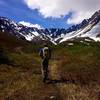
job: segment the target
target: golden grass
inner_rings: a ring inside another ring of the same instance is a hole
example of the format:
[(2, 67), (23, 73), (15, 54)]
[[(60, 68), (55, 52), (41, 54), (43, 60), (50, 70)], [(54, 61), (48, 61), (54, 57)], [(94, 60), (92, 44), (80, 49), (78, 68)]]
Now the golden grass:
[[(20, 52), (11, 52), (9, 51), (8, 57), (11, 61), (11, 65), (4, 64), (0, 65), (0, 100), (52, 100), (99, 100), (100, 86), (100, 73), (99, 67), (100, 69), (99, 51), (96, 52), (95, 49), (91, 52), (84, 49), (86, 48), (84, 47), (82, 52), (81, 47), (78, 46), (78, 48), (73, 49), (73, 47), (66, 49), (63, 48), (54, 52), (49, 66), (49, 76), (51, 79), (56, 81), (55, 83), (54, 81), (49, 84), (43, 84), (42, 80), (41, 69), (41, 61), (39, 57), (35, 52), (31, 53), (26, 53), (22, 51)], [(79, 51), (76, 50), (80, 49), (79, 50)]]

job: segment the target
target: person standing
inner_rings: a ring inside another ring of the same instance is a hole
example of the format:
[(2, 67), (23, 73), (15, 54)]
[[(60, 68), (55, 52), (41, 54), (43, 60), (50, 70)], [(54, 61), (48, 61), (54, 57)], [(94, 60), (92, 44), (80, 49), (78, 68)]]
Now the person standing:
[(43, 78), (43, 82), (45, 83), (47, 79), (48, 81), (48, 69), (49, 61), (51, 58), (51, 51), (50, 47), (46, 44), (44, 44), (43, 49), (42, 47), (39, 53), (39, 54), (42, 59), (42, 68), (41, 69)]

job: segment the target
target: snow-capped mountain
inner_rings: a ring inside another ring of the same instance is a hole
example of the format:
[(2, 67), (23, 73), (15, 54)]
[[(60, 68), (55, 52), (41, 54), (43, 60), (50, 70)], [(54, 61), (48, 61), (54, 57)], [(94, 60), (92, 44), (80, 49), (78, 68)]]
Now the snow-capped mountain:
[(30, 41), (34, 42), (32, 41), (36, 42), (40, 41), (40, 42), (44, 40), (49, 41), (54, 43), (52, 44), (56, 44), (51, 38), (51, 37), (47, 35), (45, 35), (44, 31), (35, 27), (31, 27), (25, 26), (21, 24), (19, 24), (9, 19), (4, 17), (0, 17), (0, 31), (5, 32), (7, 32), (13, 35), (14, 35), (19, 38), (25, 39), (29, 41)]
[[(55, 41), (59, 40), (59, 43), (61, 43), (68, 40), (72, 40), (80, 38), (87, 38), (91, 40), (98, 41), (100, 41), (100, 10), (98, 11), (90, 18), (86, 20), (87, 22), (87, 23), (78, 29), (74, 30), (71, 31), (66, 34), (61, 35), (63, 36), (58, 36)], [(82, 25), (82, 24), (83, 23), (79, 24)], [(76, 26), (78, 26), (77, 24)]]
[(89, 40), (87, 41), (100, 41), (100, 10), (95, 13), (94, 14), (91, 18), (87, 19), (84, 19), (82, 22), (82, 23), (75, 25), (72, 26), (67, 29), (61, 28), (63, 29), (56, 28), (52, 28), (46, 29), (48, 28), (43, 29), (39, 28), (41, 29), (34, 27), (29, 27), (13, 21), (4, 17), (0, 17), (0, 31), (5, 32), (5, 31), (13, 35), (14, 35), (19, 38), (25, 39), (29, 41), (35, 41), (33, 42), (42, 41), (44, 40), (52, 42), (54, 44), (65, 42), (65, 41), (79, 39), (79, 37), (81, 41), (82, 38)]

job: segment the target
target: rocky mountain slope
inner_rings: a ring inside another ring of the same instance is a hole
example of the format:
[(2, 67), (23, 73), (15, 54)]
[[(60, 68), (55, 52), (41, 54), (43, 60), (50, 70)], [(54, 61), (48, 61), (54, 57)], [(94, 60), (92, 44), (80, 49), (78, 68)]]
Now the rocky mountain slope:
[(81, 38), (88, 38), (88, 41), (100, 41), (100, 10), (96, 12), (95, 12), (93, 16), (92, 17), (88, 19), (84, 19), (80, 24), (74, 25), (70, 27), (67, 29), (52, 28), (46, 29), (48, 28), (43, 29), (39, 29), (35, 27), (31, 27), (25, 26), (21, 24), (15, 22), (9, 19), (4, 17), (0, 17), (0, 31), (5, 32), (7, 32), (13, 35), (14, 35), (19, 38), (28, 40), (29, 41), (38, 42), (45, 41), (49, 41), (56, 45), (57, 44), (70, 40), (80, 39), (81, 41)]

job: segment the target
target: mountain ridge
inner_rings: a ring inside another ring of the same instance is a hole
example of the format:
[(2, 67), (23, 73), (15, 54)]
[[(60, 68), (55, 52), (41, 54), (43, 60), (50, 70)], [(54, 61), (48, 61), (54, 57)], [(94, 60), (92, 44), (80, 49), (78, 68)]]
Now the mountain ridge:
[(5, 17), (0, 17), (0, 31), (3, 32), (7, 32), (11, 34), (16, 36), (17, 38), (26, 39), (28, 41), (36, 42), (39, 41), (37, 42), (45, 41), (49, 41), (54, 44), (56, 45), (63, 42), (70, 40), (70, 39), (73, 40), (77, 38), (83, 38), (87, 37), (93, 40), (94, 41), (100, 41), (100, 29), (99, 31), (100, 23), (100, 10), (96, 12), (91, 16), (92, 17), (88, 19), (84, 19), (80, 24), (74, 25), (73, 25), (67, 29), (61, 28), (62, 29), (56, 28), (51, 28), (39, 29), (35, 27), (28, 27), (21, 24), (19, 24)]

